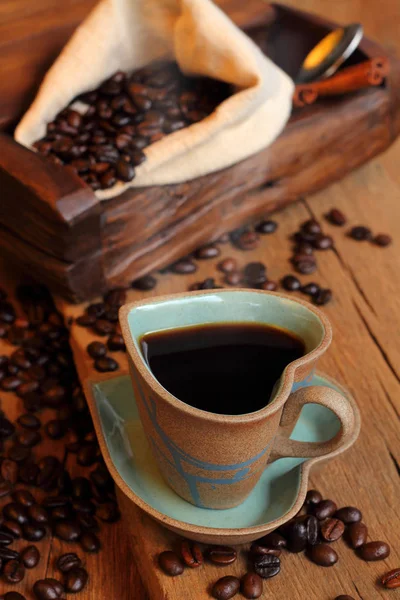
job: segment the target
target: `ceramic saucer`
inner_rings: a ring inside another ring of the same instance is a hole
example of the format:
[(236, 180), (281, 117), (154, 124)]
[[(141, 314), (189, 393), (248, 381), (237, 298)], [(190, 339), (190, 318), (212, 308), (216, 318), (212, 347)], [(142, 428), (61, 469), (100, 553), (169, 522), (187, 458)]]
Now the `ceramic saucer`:
[[(276, 528), (296, 514), (301, 507), (306, 493), (309, 473), (311, 466), (341, 453), (353, 444), (359, 434), (360, 420), (357, 407), (349, 392), (332, 379), (322, 374), (316, 374), (306, 385), (328, 386), (344, 394), (349, 400), (354, 411), (355, 421), (352, 439), (335, 451), (322, 457), (311, 459), (283, 458), (268, 466), (250, 495), (240, 506), (225, 510), (213, 510), (196, 507), (178, 496), (166, 483), (160, 474), (152, 455), (139, 418), (138, 411), (129, 376), (125, 375), (86, 382), (86, 394), (105, 461), (117, 485), (130, 500), (162, 524), (185, 537), (208, 543), (242, 543), (254, 540)], [(294, 440), (315, 442), (328, 440), (338, 433), (340, 426), (339, 420), (328, 408), (314, 404), (308, 404), (303, 409), (291, 436)]]

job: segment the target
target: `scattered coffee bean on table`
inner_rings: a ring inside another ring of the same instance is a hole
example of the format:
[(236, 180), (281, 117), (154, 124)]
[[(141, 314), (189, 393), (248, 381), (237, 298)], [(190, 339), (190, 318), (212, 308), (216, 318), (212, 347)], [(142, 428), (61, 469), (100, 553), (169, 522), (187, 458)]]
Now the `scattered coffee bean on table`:
[(23, 549), (20, 554), (22, 562), (27, 569), (31, 569), (37, 566), (40, 560), (40, 553), (36, 546), (30, 545)]
[(338, 556), (335, 550), (328, 544), (321, 543), (310, 547), (308, 550), (308, 555), (311, 560), (318, 565), (324, 567), (329, 567), (334, 565), (338, 560)]
[(236, 561), (237, 557), (237, 553), (236, 549), (231, 547), (225, 546), (215, 546), (208, 549), (207, 554), (208, 559), (214, 564), (219, 565), (227, 565), (231, 564)]
[(48, 578), (44, 579), (41, 579), (35, 582), (33, 589), (34, 594), (37, 600), (56, 600), (65, 598), (64, 589), (63, 585), (57, 580), (52, 578)]
[(340, 595), (335, 598), (335, 600), (355, 600), (354, 597), (347, 595)]
[(181, 559), (175, 552), (169, 551), (164, 551), (159, 555), (158, 560), (160, 568), (169, 576), (176, 576), (182, 574), (184, 570), (184, 565)]
[(236, 259), (232, 258), (225, 258), (225, 259), (218, 263), (217, 267), (221, 272), (226, 274), (231, 273), (236, 271), (238, 267)]
[(240, 583), (239, 579), (233, 576), (225, 576), (218, 580), (214, 585), (212, 589), (212, 595), (215, 599), (220, 600), (229, 600), (235, 596), (238, 592), (240, 587)]
[(268, 554), (256, 556), (254, 560), (253, 565), (255, 573), (264, 579), (267, 579), (276, 576), (280, 571), (280, 558), (276, 556)]
[(56, 562), (56, 566), (61, 572), (66, 573), (74, 568), (80, 567), (83, 563), (76, 553), (65, 553), (58, 558)]
[(1, 598), (0, 596), (1, 600), (26, 600), (25, 596), (17, 592), (11, 591), (12, 592), (6, 592), (3, 597), (2, 595)]
[(364, 544), (358, 548), (358, 553), (361, 558), (366, 561), (377, 561), (386, 559), (390, 554), (390, 549), (389, 545), (385, 542), (381, 541), (372, 541)]
[(294, 276), (289, 274), (289, 275), (284, 276), (281, 282), (283, 288), (288, 291), (295, 291), (300, 289), (301, 285), (301, 284), (298, 278)]
[(157, 282), (156, 278), (151, 275), (146, 275), (132, 282), (132, 288), (137, 289), (143, 291), (148, 291), (152, 290), (156, 286)]
[(321, 501), (317, 504), (312, 507), (312, 512), (319, 520), (323, 520), (327, 518), (331, 517), (335, 514), (337, 510), (337, 506), (335, 502), (331, 500), (327, 499)]
[(354, 549), (359, 548), (366, 543), (368, 534), (368, 530), (366, 525), (361, 522), (357, 522), (349, 525), (346, 532), (346, 537), (350, 545)]
[(88, 572), (82, 567), (73, 567), (72, 569), (68, 570), (65, 576), (64, 581), (64, 586), (67, 593), (77, 593), (83, 590), (87, 583), (88, 579)]
[(392, 240), (393, 241), (391, 236), (387, 234), (377, 234), (373, 239), (374, 244), (381, 247), (386, 247), (392, 244)]
[(338, 226), (342, 226), (346, 224), (347, 220), (343, 212), (338, 209), (334, 208), (333, 208), (325, 215), (327, 220), (332, 224)]
[(381, 583), (385, 588), (390, 589), (395, 589), (400, 588), (400, 568), (396, 568), (384, 574), (381, 579)]
[(360, 510), (355, 507), (350, 506), (344, 507), (339, 509), (335, 514), (336, 518), (341, 520), (344, 524), (349, 525), (349, 524), (358, 522), (362, 520), (362, 514)]
[(372, 238), (372, 234), (371, 230), (367, 227), (363, 226), (354, 226), (356, 227), (352, 227), (349, 233), (350, 237), (357, 241), (364, 241), (369, 240)]
[(333, 542), (338, 540), (343, 534), (345, 530), (344, 523), (340, 520), (336, 518), (328, 518), (321, 523), (321, 527), (320, 529), (322, 538), (328, 542)]
[(195, 568), (200, 567), (203, 563), (203, 556), (202, 551), (199, 545), (195, 543), (191, 543), (187, 541), (182, 541), (180, 549), (180, 553), (185, 564), (187, 566), (191, 568)]
[(242, 578), (240, 582), (240, 589), (241, 593), (245, 598), (250, 600), (257, 599), (262, 595), (263, 589), (263, 581), (261, 577), (255, 573), (250, 572), (245, 574)]
[(270, 234), (274, 233), (277, 229), (278, 228), (278, 224), (276, 221), (272, 220), (265, 220), (258, 224), (255, 229), (258, 233), (263, 234)]

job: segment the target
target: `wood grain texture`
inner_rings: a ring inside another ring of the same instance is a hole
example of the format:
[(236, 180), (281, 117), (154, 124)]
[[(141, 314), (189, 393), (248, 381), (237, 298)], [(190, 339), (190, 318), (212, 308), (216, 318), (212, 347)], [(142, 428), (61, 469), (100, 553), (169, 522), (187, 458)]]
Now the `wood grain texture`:
[[(391, 557), (380, 563), (363, 563), (341, 541), (335, 545), (340, 558), (336, 567), (322, 570), (298, 555), (284, 555), (281, 575), (266, 583), (264, 597), (285, 600), (331, 600), (339, 594), (349, 594), (358, 600), (375, 600), (396, 597), (396, 592), (385, 591), (375, 586), (376, 579), (386, 571), (400, 565), (400, 536), (398, 528), (398, 500), (400, 493), (400, 455), (399, 432), (400, 400), (400, 349), (396, 327), (400, 317), (400, 191), (400, 143), (396, 142), (391, 150), (322, 192), (284, 210), (277, 215), (280, 227), (275, 236), (266, 236), (258, 250), (246, 254), (224, 246), (224, 255), (237, 256), (241, 265), (252, 259), (265, 260), (271, 280), (290, 271), (288, 237), (300, 223), (311, 215), (321, 217), (332, 205), (344, 211), (352, 225), (363, 224), (371, 226), (375, 232), (388, 232), (396, 239), (392, 247), (383, 249), (348, 239), (342, 230), (326, 225), (325, 230), (335, 237), (336, 250), (318, 254), (319, 272), (302, 280), (315, 280), (334, 289), (335, 299), (325, 310), (334, 327), (334, 342), (319, 366), (347, 386), (355, 396), (362, 415), (362, 430), (359, 440), (351, 450), (313, 475), (311, 484), (342, 505), (355, 504), (362, 509), (372, 538), (387, 540), (392, 547)], [(171, 580), (159, 574), (144, 557), (148, 554), (153, 561), (157, 552), (163, 550), (173, 542), (168, 533), (152, 523), (140, 513), (133, 511), (130, 522), (137, 534), (128, 534), (126, 521), (106, 531), (101, 541), (107, 550), (94, 559), (89, 586), (79, 596), (79, 600), (182, 600), (203, 600), (209, 597), (206, 591), (209, 580), (230, 573), (225, 567), (216, 572), (207, 567), (200, 572), (186, 571), (180, 580)], [(398, 32), (400, 5), (396, 0), (386, 0), (385, 9), (373, 0), (338, 2), (327, 0), (287, 0), (290, 4), (317, 11), (339, 22), (363, 21), (367, 34), (383, 41), (388, 49), (400, 51)], [(203, 261), (197, 274), (186, 277), (167, 275), (158, 276), (158, 288), (148, 294), (184, 291), (189, 284), (214, 274), (214, 261)], [(44, 557), (41, 573), (52, 573), (52, 562), (59, 552), (56, 541), (45, 540), (41, 547)], [(82, 353), (87, 342), (83, 330), (73, 325), (72, 332), (76, 352)], [(20, 408), (10, 394), (1, 394), (2, 408), (13, 417)], [(30, 573), (30, 578), (14, 588), (31, 600), (31, 583), (34, 575)], [(92, 373), (90, 362), (78, 364), (82, 374)], [(66, 307), (64, 302), (64, 310), (69, 314), (80, 314), (79, 306)], [(142, 574), (151, 592), (150, 597), (144, 591), (138, 573)], [(132, 555), (128, 552), (128, 541), (136, 538), (136, 549)], [(242, 573), (243, 563), (238, 562), (233, 568)], [(146, 295), (131, 291), (131, 299)]]
[[(294, 113), (283, 133), (270, 147), (232, 167), (182, 184), (130, 190), (108, 201), (99, 203), (89, 188), (70, 170), (48, 164), (46, 160), (24, 149), (7, 136), (0, 136), (0, 187), (1, 191), (0, 224), (9, 232), (0, 238), (4, 252), (49, 283), (53, 290), (75, 301), (85, 299), (107, 287), (127, 283), (154, 268), (162, 267), (228, 228), (232, 228), (297, 200), (300, 196), (314, 192), (336, 180), (388, 147), (396, 136), (400, 127), (400, 62), (390, 56), (391, 74), (384, 87), (364, 90), (356, 94), (323, 101)], [(334, 25), (329, 21), (253, 0), (244, 7), (238, 0), (231, 0), (224, 6), (272, 59), (293, 77), (297, 73), (302, 59), (314, 44)], [(385, 53), (385, 49), (365, 39), (353, 61)], [(26, 217), (21, 225), (19, 216), (22, 204)]]

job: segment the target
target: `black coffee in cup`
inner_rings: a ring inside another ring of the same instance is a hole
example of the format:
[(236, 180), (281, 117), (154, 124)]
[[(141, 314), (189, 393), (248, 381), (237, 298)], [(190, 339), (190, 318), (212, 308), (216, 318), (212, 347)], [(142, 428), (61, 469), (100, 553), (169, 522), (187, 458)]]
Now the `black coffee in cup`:
[(153, 374), (162, 386), (177, 398), (195, 408), (219, 414), (236, 415), (249, 413), (260, 410), (269, 402), (275, 384), (288, 364), (304, 355), (305, 349), (303, 340), (286, 330), (269, 325), (258, 323), (216, 323), (207, 325), (179, 328), (149, 333), (143, 336), (140, 341), (143, 354)]

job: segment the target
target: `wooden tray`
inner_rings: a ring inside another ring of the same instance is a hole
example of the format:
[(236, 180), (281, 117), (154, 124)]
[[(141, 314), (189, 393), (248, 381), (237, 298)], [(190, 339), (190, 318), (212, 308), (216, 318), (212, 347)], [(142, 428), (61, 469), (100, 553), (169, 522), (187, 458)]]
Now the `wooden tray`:
[[(400, 128), (400, 62), (390, 56), (391, 72), (384, 86), (321, 102), (294, 112), (284, 132), (270, 147), (232, 167), (182, 184), (135, 189), (130, 190), (108, 201), (100, 202), (80, 178), (67, 168), (49, 164), (46, 159), (20, 146), (7, 134), (0, 134), (0, 246), (5, 254), (70, 300), (79, 301), (101, 293), (109, 287), (128, 283), (152, 269), (164, 266), (203, 243), (244, 222), (254, 220), (336, 180), (388, 147), (397, 136)], [(256, 0), (252, 0), (242, 9), (239, 0), (226, 1), (229, 11), (269, 56), (292, 77), (297, 73), (302, 59), (315, 43), (336, 26), (317, 17), (278, 5), (268, 6)], [(351, 61), (356, 62), (375, 56), (389, 55), (379, 45), (364, 39)]]

